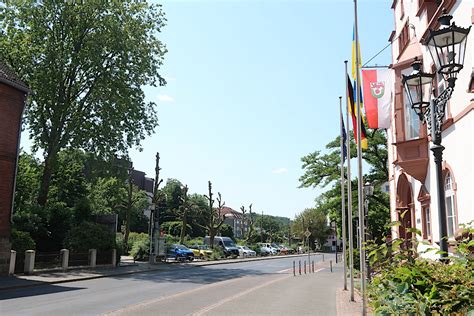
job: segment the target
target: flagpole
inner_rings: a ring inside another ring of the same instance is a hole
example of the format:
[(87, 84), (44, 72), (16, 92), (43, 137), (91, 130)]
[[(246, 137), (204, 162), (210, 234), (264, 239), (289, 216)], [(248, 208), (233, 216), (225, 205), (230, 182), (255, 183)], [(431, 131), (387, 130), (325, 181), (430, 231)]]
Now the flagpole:
[(358, 170), (358, 202), (359, 222), (360, 232), (359, 230), (360, 249), (360, 268), (362, 300), (362, 315), (366, 315), (366, 290), (365, 255), (365, 250), (363, 245), (365, 229), (364, 224), (364, 207), (362, 169), (362, 159), (361, 136), (361, 126), (362, 122), (361, 118), (360, 97), (360, 88), (359, 90), (360, 83), (359, 66), (360, 62), (359, 49), (358, 28), (357, 7), (357, 0), (354, 0), (355, 31), (355, 41), (356, 49), (355, 47), (356, 62), (356, 80), (357, 112), (357, 136)]
[[(344, 290), (347, 291), (347, 271), (346, 248), (346, 219), (345, 196), (345, 192), (344, 169), (344, 141), (343, 134), (345, 133), (343, 125), (342, 104), (342, 96), (339, 97), (340, 117), (340, 138), (341, 160), (341, 198), (342, 204), (341, 202), (342, 224), (342, 242), (343, 252), (342, 250), (343, 257), (343, 261), (342, 259), (343, 264), (344, 284)], [(336, 250), (337, 248), (337, 239), (336, 241)]]
[(348, 60), (344, 61), (345, 65), (345, 71), (346, 93), (346, 120), (347, 124), (346, 128), (347, 156), (347, 176), (348, 182), (347, 186), (348, 198), (348, 205), (347, 209), (348, 217), (349, 253), (349, 260), (350, 282), (350, 300), (354, 303), (354, 285), (353, 262), (353, 223), (352, 200), (352, 194), (351, 171), (351, 166), (350, 159), (351, 161), (350, 141), (349, 132), (350, 134), (349, 113), (348, 88), (348, 82), (347, 78), (348, 74), (347, 67)]

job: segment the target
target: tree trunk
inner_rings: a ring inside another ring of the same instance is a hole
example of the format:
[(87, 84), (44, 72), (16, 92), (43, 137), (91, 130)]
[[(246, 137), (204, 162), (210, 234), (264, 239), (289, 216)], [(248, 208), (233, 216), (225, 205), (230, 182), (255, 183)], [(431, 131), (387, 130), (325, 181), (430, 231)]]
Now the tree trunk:
[(128, 241), (130, 230), (130, 216), (131, 210), (133, 206), (132, 197), (133, 191), (132, 174), (133, 168), (129, 170), (128, 193), (128, 197), (126, 210), (125, 221), (125, 228), (124, 243), (124, 247), (127, 247), (126, 248), (127, 253), (129, 249), (128, 245)]
[(210, 238), (208, 239), (210, 239), (210, 243), (211, 249), (214, 249), (214, 241), (215, 233), (216, 233), (214, 228), (212, 226), (211, 229), (209, 231)]
[(54, 169), (55, 164), (57, 159), (57, 151), (53, 150), (49, 150), (47, 155), (45, 159), (45, 163), (44, 167), (40, 186), (37, 201), (38, 204), (43, 207), (45, 206), (47, 202), (50, 184), (51, 179)]
[(187, 212), (188, 208), (186, 207), (185, 206), (184, 210), (182, 222), (182, 224), (180, 236), (180, 244), (183, 244), (184, 242), (185, 235), (186, 231), (187, 221)]

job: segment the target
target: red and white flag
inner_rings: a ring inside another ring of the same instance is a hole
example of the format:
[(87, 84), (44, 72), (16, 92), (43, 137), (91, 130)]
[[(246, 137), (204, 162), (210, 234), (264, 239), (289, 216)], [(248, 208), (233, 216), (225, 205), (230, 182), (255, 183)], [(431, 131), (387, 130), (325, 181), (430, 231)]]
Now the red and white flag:
[(390, 116), (392, 95), (390, 77), (390, 69), (363, 69), (362, 71), (364, 104), (368, 126), (369, 128), (376, 129), (390, 128)]

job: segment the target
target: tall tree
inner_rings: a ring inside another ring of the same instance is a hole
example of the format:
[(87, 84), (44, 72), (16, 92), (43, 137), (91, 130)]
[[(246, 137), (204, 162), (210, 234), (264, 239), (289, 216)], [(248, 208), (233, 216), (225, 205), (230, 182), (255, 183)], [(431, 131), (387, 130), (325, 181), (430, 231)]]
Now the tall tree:
[(214, 209), (214, 202), (212, 190), (212, 185), (211, 181), (208, 181), (208, 196), (204, 196), (208, 199), (208, 208), (205, 214), (203, 214), (208, 220), (205, 225), (196, 224), (202, 227), (208, 232), (210, 241), (211, 248), (214, 248), (214, 239), (217, 233), (223, 224), (224, 224), (225, 216), (223, 213), (223, 209), (225, 205), (225, 201), (222, 201), (221, 193), (219, 191), (217, 196), (218, 207)]
[(44, 167), (37, 201), (44, 206), (47, 201), (51, 178), (55, 171), (59, 151), (65, 147), (82, 148), (102, 156), (110, 156), (127, 153), (132, 146), (139, 146), (144, 137), (152, 133), (157, 124), (157, 118), (154, 103), (145, 101), (142, 85), (165, 85), (165, 80), (158, 74), (166, 49), (157, 36), (166, 21), (160, 5), (150, 5), (142, 1), (49, 1), (28, 0), (4, 2), (0, 8), (0, 58), (8, 63), (29, 85), (33, 91), (26, 112), (26, 119), (35, 148), (41, 148), (44, 153)]
[[(340, 207), (341, 203), (340, 172), (340, 137), (338, 137), (326, 145), (327, 153), (317, 151), (307, 155), (302, 158), (304, 174), (300, 178), (300, 187), (315, 187), (328, 188), (328, 190), (316, 198), (316, 208), (325, 209), (332, 220), (336, 220), (339, 231), (341, 227), (342, 221)], [(388, 181), (388, 176), (387, 139), (384, 131), (376, 130), (368, 136), (369, 149), (363, 151), (363, 159), (370, 167), (369, 171), (365, 176), (365, 181), (369, 181), (374, 185), (376, 189), (373, 196), (369, 198), (368, 229), (374, 239), (381, 239), (386, 231), (385, 225), (390, 222), (388, 194), (384, 193), (380, 189), (381, 184)], [(352, 193), (353, 211), (357, 210), (357, 181), (352, 180)], [(356, 147), (352, 133), (350, 133), (351, 147), (351, 158), (357, 155)], [(353, 228), (354, 234), (358, 231)]]
[(180, 243), (183, 244), (185, 238), (187, 225), (188, 215), (189, 208), (191, 207), (189, 203), (188, 194), (188, 187), (186, 184), (183, 189), (183, 194), (181, 198), (181, 210), (180, 215), (182, 223), (180, 237)]
[[(312, 208), (308, 209), (305, 209), (302, 213), (298, 214), (292, 224), (292, 232), (297, 235), (305, 241), (308, 240), (310, 245), (307, 245), (313, 249), (316, 241), (321, 245), (325, 243), (330, 233), (330, 229), (327, 225), (327, 215), (324, 209), (318, 208)], [(307, 229), (311, 234), (308, 239), (304, 234)]]

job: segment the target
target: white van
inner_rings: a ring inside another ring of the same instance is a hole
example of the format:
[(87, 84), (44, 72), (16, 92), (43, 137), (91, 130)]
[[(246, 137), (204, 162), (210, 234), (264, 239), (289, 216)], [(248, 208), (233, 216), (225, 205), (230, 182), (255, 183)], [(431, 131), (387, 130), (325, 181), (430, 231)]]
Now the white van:
[[(214, 246), (218, 246), (222, 248), (223, 251), (225, 256), (228, 257), (237, 258), (239, 255), (239, 251), (234, 242), (230, 237), (226, 237), (216, 236), (214, 238)], [(210, 237), (206, 236), (203, 241), (205, 245), (211, 246), (210, 241)]]

